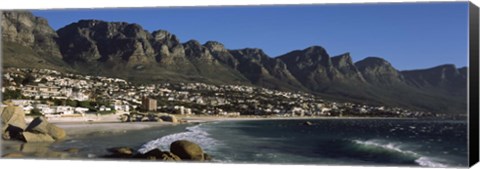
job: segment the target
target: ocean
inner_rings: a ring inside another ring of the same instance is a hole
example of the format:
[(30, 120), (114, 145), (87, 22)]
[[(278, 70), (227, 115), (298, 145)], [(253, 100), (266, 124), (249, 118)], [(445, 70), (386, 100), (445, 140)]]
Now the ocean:
[(213, 162), (224, 163), (288, 164), (339, 165), (380, 166), (414, 166), (437, 167), (464, 167), (468, 166), (467, 133), (467, 123), (463, 121), (447, 121), (396, 119), (320, 119), (316, 120), (309, 120), (313, 125), (304, 125), (305, 120), (262, 120), (210, 122), (193, 125), (179, 125), (172, 127), (155, 128), (139, 131), (129, 132), (112, 136), (98, 136), (75, 140), (68, 140), (52, 147), (59, 149), (70, 147), (80, 147), (85, 157), (95, 158), (103, 154), (107, 154), (106, 148), (118, 146), (129, 146), (135, 148), (140, 152), (146, 152), (155, 148), (159, 148), (164, 151), (168, 151), (170, 143), (177, 140), (184, 139), (197, 143), (210, 155), (214, 158)]

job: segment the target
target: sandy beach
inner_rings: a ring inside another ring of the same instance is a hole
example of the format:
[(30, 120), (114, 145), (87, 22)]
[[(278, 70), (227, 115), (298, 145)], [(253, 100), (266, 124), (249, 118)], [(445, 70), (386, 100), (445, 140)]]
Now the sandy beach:
[(67, 139), (71, 139), (73, 138), (90, 136), (99, 135), (113, 134), (118, 133), (124, 133), (128, 131), (140, 130), (155, 127), (159, 127), (173, 125), (175, 124), (168, 122), (157, 123), (159, 122), (130, 122), (126, 123), (118, 122), (104, 122), (84, 123), (80, 123), (76, 122), (70, 123), (65, 122), (61, 123), (53, 123), (64, 129), (68, 135), (67, 134)]

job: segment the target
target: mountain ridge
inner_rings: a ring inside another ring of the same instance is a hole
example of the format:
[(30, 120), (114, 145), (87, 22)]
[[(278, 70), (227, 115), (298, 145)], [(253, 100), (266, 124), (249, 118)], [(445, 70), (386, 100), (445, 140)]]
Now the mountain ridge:
[[(401, 71), (397, 70), (387, 61), (379, 57), (368, 57), (354, 63), (349, 52), (334, 56), (330, 56), (325, 48), (315, 45), (299, 50), (295, 50), (276, 57), (270, 57), (259, 48), (227, 49), (222, 43), (215, 41), (208, 41), (203, 44), (193, 39), (182, 43), (177, 36), (165, 30), (146, 31), (139, 24), (123, 22), (109, 22), (98, 20), (81, 20), (54, 31), (45, 19), (34, 16), (28, 12), (2, 12), (2, 31), (2, 36), (4, 59), (4, 66), (48, 67), (94, 75), (108, 75), (145, 83), (168, 82), (203, 82), (217, 84), (234, 84), (251, 85), (275, 89), (308, 92), (333, 99), (373, 104), (383, 104), (391, 106), (399, 106), (442, 113), (466, 112), (466, 73), (469, 68), (457, 68), (453, 65), (443, 65), (425, 69)], [(14, 28), (10, 25), (28, 25), (34, 23), (40, 26)], [(25, 42), (18, 39), (41, 39)], [(43, 31), (33, 31), (39, 27)]]

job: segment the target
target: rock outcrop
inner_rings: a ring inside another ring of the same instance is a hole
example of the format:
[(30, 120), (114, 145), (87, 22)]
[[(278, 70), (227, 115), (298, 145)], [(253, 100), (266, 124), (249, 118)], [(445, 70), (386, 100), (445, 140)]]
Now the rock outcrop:
[(16, 12), (2, 12), (2, 20), (1, 24), (2, 32), (2, 40), (4, 41), (16, 43), (23, 46), (28, 47), (34, 50), (49, 56), (61, 58), (61, 54), (59, 50), (58, 46), (55, 40), (58, 36), (56, 32), (50, 27), (47, 20), (43, 18), (35, 16), (29, 12), (23, 11), (18, 11)]
[(27, 126), (25, 119), (25, 114), (22, 108), (13, 105), (7, 101), (6, 103), (7, 107), (2, 108), (1, 112), (2, 134), (2, 138), (6, 140), (10, 140), (11, 139), (15, 140), (19, 140), (27, 142), (53, 142), (56, 140), (64, 139), (66, 136), (66, 132), (62, 129), (55, 125), (47, 122), (43, 117), (37, 117)]
[(163, 152), (158, 149), (154, 149), (144, 154), (140, 154), (135, 156), (135, 158), (138, 158), (152, 160), (172, 161), (181, 161), (182, 159), (176, 155), (170, 152)]
[(183, 160), (203, 161), (204, 159), (204, 154), (202, 148), (198, 145), (192, 142), (185, 140), (179, 140), (172, 143), (171, 143), (170, 147), (170, 151), (175, 154), (177, 155)]
[(277, 89), (291, 89), (289, 90), (298, 89), (303, 89), (302, 85), (296, 79), (290, 72), (287, 68), (286, 64), (280, 60), (272, 58), (267, 55), (261, 49), (249, 48), (245, 48), (247, 49), (233, 50), (230, 51), (231, 55), (235, 58), (237, 63), (235, 69), (243, 74), (248, 80), (254, 84), (265, 87)]
[[(66, 136), (66, 131), (61, 128), (60, 128), (57, 126), (48, 122), (47, 121), (45, 118), (41, 117), (36, 117), (29, 125), (26, 130), (26, 131), (34, 133), (44, 134), (49, 136), (56, 140), (60, 140), (65, 138)], [(28, 142), (31, 142), (27, 140), (25, 140)]]
[(381, 86), (387, 85), (403, 83), (405, 82), (405, 80), (402, 74), (397, 70), (387, 61), (381, 58), (375, 57), (368, 57), (364, 59), (355, 63), (355, 65), (362, 74), (366, 81), (367, 81), (372, 84), (377, 85), (383, 85)]
[(104, 158), (119, 158), (152, 160), (169, 161), (211, 161), (213, 157), (203, 152), (202, 148), (198, 145), (192, 142), (185, 140), (179, 140), (174, 142), (170, 146), (170, 151), (162, 151), (157, 148), (149, 151), (145, 153), (133, 153), (133, 149), (126, 147), (118, 147), (106, 149), (112, 154), (105, 155)]
[(81, 63), (107, 65), (115, 66), (120, 65), (124, 65), (127, 67), (134, 67), (140, 65), (147, 65), (155, 62), (154, 51), (149, 42), (151, 38), (150, 33), (143, 29), (140, 25), (121, 22), (107, 22), (96, 20), (80, 20), (80, 21), (66, 26), (58, 30), (60, 48), (65, 60), (70, 64)]
[(278, 57), (281, 60), (286, 64), (288, 69), (297, 80), (305, 86), (310, 89), (314, 91), (319, 91), (330, 85), (330, 83), (337, 77), (333, 76), (338, 74), (332, 65), (331, 60), (328, 54), (324, 48), (317, 46), (313, 46), (302, 50), (297, 50)]
[(27, 131), (22, 133), (23, 139), (23, 141), (30, 143), (39, 142), (53, 142), (55, 141), (51, 136), (47, 134), (41, 133), (29, 132)]
[(21, 139), (22, 137), (22, 132), (27, 128), (25, 118), (25, 114), (22, 108), (15, 106), (7, 101), (6, 104), (8, 106), (0, 109), (1, 113), (2, 138), (7, 140), (12, 139)]
[(49, 25), (47, 20), (43, 18), (34, 16), (32, 13), (25, 11), (2, 11), (1, 17), (2, 43), (2, 62), (4, 66), (6, 66), (40, 68), (55, 68), (61, 70), (70, 70), (68, 65), (63, 62), (61, 53), (56, 40), (59, 36)]

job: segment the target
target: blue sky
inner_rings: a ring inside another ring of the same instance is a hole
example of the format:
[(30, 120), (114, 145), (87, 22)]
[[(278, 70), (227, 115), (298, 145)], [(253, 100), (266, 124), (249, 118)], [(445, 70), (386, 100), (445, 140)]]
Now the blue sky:
[(108, 21), (121, 21), (138, 24), (150, 32), (160, 29), (167, 30), (176, 35), (183, 42), (194, 39), (203, 43), (209, 40), (214, 40), (223, 43), (228, 49), (253, 48), (261, 48), (272, 58), (293, 50), (302, 49), (315, 45), (323, 46), (332, 57), (349, 51), (354, 61), (358, 61), (369, 56), (376, 56), (384, 58), (390, 62), (399, 70), (406, 70), (432, 67), (443, 64), (454, 64), (458, 67), (466, 66), (468, 50), (468, 3), (464, 2), (454, 3), (366, 4), (345, 4), (281, 6), (247, 6), (225, 7), (125, 8), (119, 9), (45, 10), (34, 10), (34, 14), (48, 19), (51, 26), (56, 29), (81, 19), (96, 19)]

